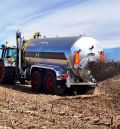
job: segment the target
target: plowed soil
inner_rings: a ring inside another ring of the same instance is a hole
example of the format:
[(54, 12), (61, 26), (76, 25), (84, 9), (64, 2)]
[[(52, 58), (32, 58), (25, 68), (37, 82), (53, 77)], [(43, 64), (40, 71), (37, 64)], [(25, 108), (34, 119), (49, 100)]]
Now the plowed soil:
[(86, 95), (88, 94), (81, 95), (71, 96), (73, 95), (59, 96), (53, 95), (37, 94), (32, 92), (30, 87), (28, 86), (23, 86), (19, 84), (15, 86), (11, 85), (0, 85), (0, 129), (120, 129), (120, 78), (118, 77), (116, 78), (108, 79), (108, 80), (101, 82), (97, 88), (96, 89), (94, 94), (92, 95)]

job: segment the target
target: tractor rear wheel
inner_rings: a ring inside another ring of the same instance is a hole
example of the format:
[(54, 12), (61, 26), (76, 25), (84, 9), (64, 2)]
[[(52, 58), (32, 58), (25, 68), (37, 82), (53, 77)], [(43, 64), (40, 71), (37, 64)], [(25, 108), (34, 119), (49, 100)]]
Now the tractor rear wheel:
[(5, 74), (5, 68), (3, 63), (1, 61), (0, 63), (0, 83), (3, 83), (4, 78)]
[(3, 83), (10, 84), (15, 84), (16, 81), (15, 76), (15, 69), (12, 67), (6, 67), (5, 69), (4, 80), (3, 78)]

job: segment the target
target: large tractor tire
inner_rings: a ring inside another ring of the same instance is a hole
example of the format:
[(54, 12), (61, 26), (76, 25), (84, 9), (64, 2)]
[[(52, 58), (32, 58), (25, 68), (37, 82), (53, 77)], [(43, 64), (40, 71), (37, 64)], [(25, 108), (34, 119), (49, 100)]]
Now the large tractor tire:
[(0, 83), (11, 84), (15, 84), (15, 69), (12, 67), (5, 67), (3, 63), (1, 61), (0, 64)]
[(65, 92), (65, 85), (62, 85), (62, 82), (61, 84), (59, 83), (58, 85), (55, 74), (53, 72), (49, 72), (47, 73), (46, 73), (45, 77), (44, 75), (43, 86), (45, 93), (50, 94), (63, 95)]
[(3, 83), (10, 84), (15, 84), (16, 81), (15, 76), (15, 68), (11, 67), (6, 67), (5, 69), (5, 73), (3, 81)]
[(40, 72), (38, 71), (34, 71), (32, 74), (31, 84), (32, 88), (33, 91), (37, 92), (41, 92), (42, 90), (42, 77)]
[(4, 78), (5, 74), (5, 68), (3, 63), (1, 61), (0, 63), (0, 83), (3, 83)]

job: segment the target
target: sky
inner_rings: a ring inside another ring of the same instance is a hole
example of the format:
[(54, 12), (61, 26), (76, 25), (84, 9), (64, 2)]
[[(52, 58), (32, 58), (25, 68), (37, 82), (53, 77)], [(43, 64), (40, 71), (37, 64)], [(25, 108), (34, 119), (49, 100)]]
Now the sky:
[(84, 34), (91, 36), (95, 38), (99, 41), (101, 42), (101, 44), (104, 48), (115, 47), (120, 47), (120, 0), (23, 0), (1, 0), (0, 3), (0, 44), (4, 44), (7, 40), (10, 44), (15, 44), (15, 34), (17, 30), (21, 30), (24, 37), (26, 39), (30, 38), (35, 32), (41, 32), (41, 34), (47, 36), (45, 37), (68, 36), (74, 36)]

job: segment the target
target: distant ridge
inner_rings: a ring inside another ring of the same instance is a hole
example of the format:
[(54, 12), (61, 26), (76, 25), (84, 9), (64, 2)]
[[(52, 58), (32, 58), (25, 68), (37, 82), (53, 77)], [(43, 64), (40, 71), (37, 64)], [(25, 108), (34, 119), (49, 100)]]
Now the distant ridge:
[(105, 52), (105, 56), (106, 60), (115, 61), (120, 61), (120, 47), (115, 47), (117, 48), (105, 48), (104, 50)]

